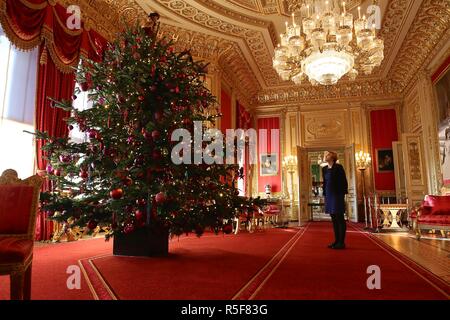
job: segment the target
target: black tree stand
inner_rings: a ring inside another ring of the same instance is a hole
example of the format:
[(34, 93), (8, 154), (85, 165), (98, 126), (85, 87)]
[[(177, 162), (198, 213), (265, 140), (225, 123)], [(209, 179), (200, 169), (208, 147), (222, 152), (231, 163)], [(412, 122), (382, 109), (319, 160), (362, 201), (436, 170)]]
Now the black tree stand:
[(168, 254), (169, 233), (167, 228), (150, 226), (145, 226), (127, 234), (122, 233), (114, 235), (113, 254), (119, 256), (144, 256), (148, 257), (155, 256), (167, 256)]

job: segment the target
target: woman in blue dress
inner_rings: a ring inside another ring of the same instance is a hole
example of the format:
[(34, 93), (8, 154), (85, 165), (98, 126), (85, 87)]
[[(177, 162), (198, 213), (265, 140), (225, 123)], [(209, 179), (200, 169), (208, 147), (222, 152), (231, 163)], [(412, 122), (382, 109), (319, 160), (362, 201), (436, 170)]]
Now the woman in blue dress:
[(330, 214), (332, 219), (335, 238), (335, 241), (327, 247), (334, 249), (345, 249), (346, 222), (344, 217), (345, 209), (345, 196), (348, 192), (348, 185), (344, 169), (342, 165), (336, 163), (338, 157), (336, 152), (327, 151), (324, 160), (328, 163), (322, 170), (324, 183), (323, 194), (325, 198), (325, 213)]

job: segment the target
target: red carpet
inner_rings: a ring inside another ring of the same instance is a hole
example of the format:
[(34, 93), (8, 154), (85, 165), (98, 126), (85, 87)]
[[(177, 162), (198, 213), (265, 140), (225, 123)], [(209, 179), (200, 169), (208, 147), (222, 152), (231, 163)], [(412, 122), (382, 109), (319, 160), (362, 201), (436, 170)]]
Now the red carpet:
[[(193, 236), (172, 240), (170, 244), (170, 257), (164, 258), (112, 257), (112, 242), (107, 243), (103, 239), (85, 240), (69, 243), (42, 245), (35, 248), (33, 268), (32, 299), (238, 299), (431, 299), (448, 299), (450, 294), (449, 286), (416, 264), (375, 239), (369, 237), (350, 225), (348, 229), (346, 250), (332, 250), (325, 247), (332, 239), (331, 223), (319, 222), (300, 229), (272, 229), (262, 232), (223, 236), (207, 235), (199, 239)], [(67, 277), (66, 270), (69, 265), (82, 265), (85, 273), (82, 277), (81, 290), (69, 290), (66, 285)], [(369, 275), (365, 272), (369, 265), (378, 265), (381, 269), (381, 290), (369, 290), (365, 284)], [(3, 275), (0, 279), (0, 299), (9, 299), (9, 279)]]
[[(194, 237), (171, 243), (169, 258), (143, 258), (108, 256), (90, 260), (102, 277), (95, 277), (96, 270), (89, 270), (89, 261), (82, 261), (92, 276), (93, 285), (100, 298), (137, 299), (173, 299), (177, 300), (186, 299), (231, 299), (240, 288), (281, 250), (285, 249), (289, 239), (296, 235), (298, 231), (294, 229), (274, 229), (267, 232), (260, 232), (251, 234), (241, 233), (236, 236), (211, 236), (198, 239)], [(103, 287), (97, 285), (101, 284), (106, 281), (113, 297), (108, 297)]]
[[(112, 252), (112, 242), (107, 242), (103, 239), (95, 239), (93, 240), (82, 240), (74, 242), (54, 244), (38, 245), (34, 250), (32, 281), (32, 291), (31, 295), (33, 300), (57, 300), (92, 299), (92, 295), (83, 276), (81, 278), (81, 290), (69, 290), (67, 287), (67, 279), (69, 275), (66, 271), (69, 265), (78, 265), (78, 259)], [(0, 299), (4, 300), (9, 298), (9, 276), (0, 276)]]
[[(417, 268), (412, 269), (385, 249), (350, 225), (347, 234), (347, 250), (333, 250), (326, 248), (332, 239), (331, 225), (327, 223), (314, 223), (309, 225), (308, 229), (305, 234), (278, 268), (266, 282), (256, 290), (250, 298), (259, 299), (379, 299), (387, 300), (392, 299), (448, 299), (450, 291), (448, 286), (439, 288), (422, 275), (424, 271)], [(366, 283), (369, 276), (366, 272), (369, 265), (378, 265), (381, 270), (381, 290), (368, 290)]]

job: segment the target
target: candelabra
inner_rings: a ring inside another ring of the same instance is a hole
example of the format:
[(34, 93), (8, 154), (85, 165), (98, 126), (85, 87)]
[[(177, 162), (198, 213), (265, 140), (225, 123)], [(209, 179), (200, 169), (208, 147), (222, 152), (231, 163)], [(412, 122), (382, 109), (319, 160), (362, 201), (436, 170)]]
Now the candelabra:
[[(297, 157), (295, 156), (286, 156), (283, 161), (283, 166), (290, 175), (291, 179), (290, 201), (291, 212), (291, 216), (293, 216), (294, 208), (294, 176), (293, 176), (297, 168)], [(298, 225), (301, 226), (300, 211), (298, 213)]]
[[(371, 162), (371, 157), (369, 153), (366, 153), (362, 151), (359, 152), (355, 154), (356, 165), (358, 169), (361, 173), (362, 181), (362, 190), (364, 206), (365, 222), (365, 226), (366, 230), (368, 228), (367, 217), (366, 194), (365, 196), (365, 170), (370, 166)], [(372, 226), (372, 222), (371, 215), (370, 217), (369, 215), (371, 227)]]

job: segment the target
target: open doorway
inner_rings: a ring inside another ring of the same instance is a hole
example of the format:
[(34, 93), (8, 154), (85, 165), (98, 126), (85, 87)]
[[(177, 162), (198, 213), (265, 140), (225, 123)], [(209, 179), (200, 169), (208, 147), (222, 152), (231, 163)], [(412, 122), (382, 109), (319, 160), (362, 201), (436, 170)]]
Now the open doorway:
[[(323, 159), (324, 153), (327, 149), (321, 150), (314, 150), (308, 151), (308, 159), (311, 179), (310, 180), (310, 188), (309, 201), (308, 206), (310, 210), (310, 221), (327, 221), (331, 220), (330, 216), (324, 212), (323, 182), (322, 167), (326, 164), (323, 164)], [(332, 149), (338, 153), (338, 162), (343, 165), (344, 153), (344, 149)]]
[(298, 148), (298, 158), (304, 161), (306, 165), (299, 165), (299, 173), (300, 197), (301, 201), (300, 206), (302, 220), (317, 221), (327, 221), (331, 220), (330, 216), (324, 212), (325, 204), (323, 193), (323, 178), (322, 173), (323, 159), (325, 151), (335, 151), (338, 155), (338, 162), (345, 168), (349, 189), (349, 193), (346, 197), (347, 206), (346, 211), (347, 218), (352, 221), (357, 221), (356, 206), (355, 166), (354, 163), (354, 146), (347, 147), (313, 148)]

